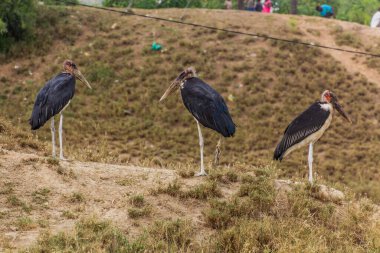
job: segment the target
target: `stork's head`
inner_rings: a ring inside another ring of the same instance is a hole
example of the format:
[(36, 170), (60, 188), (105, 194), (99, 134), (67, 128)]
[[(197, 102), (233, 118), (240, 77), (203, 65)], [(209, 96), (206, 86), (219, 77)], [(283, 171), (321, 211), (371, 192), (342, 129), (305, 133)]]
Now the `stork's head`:
[(174, 92), (177, 88), (179, 88), (182, 83), (187, 79), (192, 77), (196, 77), (196, 73), (195, 68), (191, 67), (189, 67), (179, 74), (178, 76), (172, 83), (168, 88), (160, 99), (159, 101), (161, 102), (162, 101), (169, 95)]
[(324, 102), (332, 104), (333, 108), (337, 110), (348, 122), (352, 123), (351, 119), (348, 117), (347, 113), (343, 110), (342, 106), (338, 103), (338, 99), (336, 95), (330, 91), (329, 90), (325, 90), (322, 94), (321, 98), (321, 102)]
[(79, 70), (74, 62), (70, 60), (65, 60), (63, 64), (64, 71), (73, 75), (84, 84), (85, 84), (91, 89), (92, 89), (91, 85), (89, 83)]

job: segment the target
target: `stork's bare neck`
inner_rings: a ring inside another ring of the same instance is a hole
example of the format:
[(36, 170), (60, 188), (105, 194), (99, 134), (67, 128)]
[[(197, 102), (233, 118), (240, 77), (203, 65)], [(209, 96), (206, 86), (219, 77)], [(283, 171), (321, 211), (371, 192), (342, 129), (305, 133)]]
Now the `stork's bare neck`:
[(190, 67), (186, 68), (183, 72), (181, 72), (175, 80), (176, 81), (180, 83), (182, 83), (188, 79), (193, 77), (197, 77), (197, 75), (196, 71), (194, 67)]
[(65, 60), (63, 64), (63, 69), (65, 73), (71, 73), (69, 74), (74, 75), (74, 70), (78, 68), (77, 67), (75, 63), (71, 60)]
[(64, 73), (68, 73), (72, 75), (77, 78), (84, 84), (85, 84), (91, 89), (92, 89), (91, 85), (89, 83), (83, 75), (79, 70), (74, 62), (70, 60), (65, 60), (63, 64)]
[(167, 89), (160, 99), (159, 101), (161, 102), (162, 101), (172, 93), (180, 87), (183, 87), (183, 83), (188, 79), (193, 77), (197, 77), (196, 71), (194, 67), (189, 67), (184, 70), (184, 71), (180, 73), (177, 77), (171, 84)]
[(352, 123), (351, 119), (349, 117), (342, 107), (338, 102), (338, 98), (337, 97), (334, 93), (329, 90), (325, 90), (322, 94), (321, 98), (321, 102), (331, 104), (332, 108), (338, 111), (348, 122)]

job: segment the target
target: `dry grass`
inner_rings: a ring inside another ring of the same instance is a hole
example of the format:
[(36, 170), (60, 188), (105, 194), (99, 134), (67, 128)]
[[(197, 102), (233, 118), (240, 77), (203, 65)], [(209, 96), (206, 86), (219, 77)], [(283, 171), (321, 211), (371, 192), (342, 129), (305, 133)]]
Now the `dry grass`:
[[(97, 19), (101, 12), (79, 8), (72, 15), (83, 24), (73, 47), (59, 44), (62, 50), (42, 56), (44, 64), (35, 65), (36, 60), (23, 59), (23, 67), (39, 75), (30, 77), (27, 73), (11, 74), (4, 77), (4, 95), (0, 103), (0, 111), (24, 130), (30, 129), (27, 122), (36, 93), (44, 82), (58, 72), (63, 58), (73, 58), (95, 88), (91, 91), (78, 83), (76, 96), (65, 112), (64, 133), (65, 152), (69, 158), (90, 161), (132, 163), (177, 168), (179, 164), (190, 164), (192, 168), (181, 173), (183, 177), (190, 177), (198, 163), (199, 148), (194, 120), (184, 107), (177, 95), (173, 95), (162, 105), (158, 105), (158, 99), (169, 83), (184, 67), (192, 65), (198, 70), (200, 77), (211, 84), (226, 98), (233, 118), (238, 126), (236, 136), (224, 141), (221, 165), (233, 165), (239, 162), (256, 165), (268, 163), (271, 159), (274, 148), (288, 122), (319, 97), (321, 92), (328, 87), (335, 92), (354, 121), (352, 126), (346, 125), (340, 117), (336, 117), (330, 129), (315, 147), (315, 168), (321, 178), (334, 182), (338, 181), (355, 189), (357, 193), (364, 194), (376, 200), (380, 200), (380, 187), (373, 183), (380, 178), (379, 166), (380, 160), (377, 154), (380, 132), (376, 119), (380, 113), (378, 100), (379, 89), (360, 75), (347, 72), (343, 66), (329, 55), (318, 50), (257, 39), (253, 42), (247, 42), (245, 37), (223, 38), (223, 43), (215, 44), (223, 34), (202, 32), (198, 29), (165, 24), (156, 27), (157, 39), (168, 50), (160, 53), (150, 51), (151, 38), (144, 36), (151, 32), (152, 22), (110, 14)], [(306, 149), (293, 154), (279, 166), (281, 176), (298, 178), (306, 176)], [(26, 137), (24, 132), (13, 135), (21, 141), (17, 145), (9, 140), (6, 145), (42, 149), (35, 139), (50, 143), (50, 127), (45, 126), (31, 137)], [(210, 161), (218, 136), (205, 128), (205, 159)], [(278, 28), (272, 33), (279, 33), (281, 26), (299, 30), (302, 24), (296, 19), (291, 19), (288, 23), (272, 20)], [(218, 21), (218, 25), (227, 26), (236, 22), (236, 17), (232, 16), (225, 20)], [(110, 28), (114, 22), (126, 22), (130, 25), (115, 30)], [(260, 21), (262, 17), (255, 17), (254, 27), (257, 33), (261, 31)], [(190, 16), (202, 22), (202, 17), (190, 11)], [(160, 15), (165, 16), (170, 15), (171, 11), (161, 10)], [(129, 27), (140, 30), (132, 34)], [(296, 39), (305, 36), (294, 34)], [(23, 85), (22, 80), (28, 81), (28, 85)], [(212, 14), (217, 21), (218, 14)], [(197, 35), (197, 42), (191, 39)], [(46, 154), (51, 154), (48, 147)], [(336, 34), (345, 33), (339, 30)]]
[(215, 181), (209, 180), (208, 182), (200, 184), (188, 190), (183, 190), (181, 189), (181, 185), (176, 181), (172, 183), (170, 183), (166, 186), (155, 189), (150, 192), (154, 195), (161, 194), (167, 194), (173, 197), (177, 197), (186, 199), (187, 198), (192, 198), (197, 199), (204, 200), (221, 196), (221, 193)]
[[(273, 185), (275, 174), (272, 166), (258, 167), (253, 171), (256, 176), (242, 177), (240, 190), (227, 199), (215, 198), (208, 200), (208, 207), (204, 212), (204, 222), (196, 223), (192, 220), (180, 219), (171, 219), (157, 220), (152, 223), (139, 235), (131, 237), (117, 228), (117, 224), (91, 217), (80, 220), (72, 232), (55, 234), (42, 234), (37, 244), (27, 252), (56, 251), (67, 251), (84, 252), (95, 251), (130, 252), (306, 252), (377, 252), (380, 248), (380, 225), (374, 219), (376, 208), (368, 198), (354, 203), (351, 195), (347, 195), (347, 201), (341, 205), (322, 202), (313, 197), (314, 188), (307, 185), (299, 184), (290, 192), (276, 192)], [(130, 203), (139, 214), (147, 204), (144, 198), (140, 195), (130, 197)], [(211, 235), (203, 235), (195, 232), (205, 227), (212, 228)], [(130, 217), (133, 218), (144, 218), (144, 214)]]
[[(65, 152), (70, 159), (174, 168), (183, 181), (191, 181), (194, 171), (198, 170), (199, 148), (195, 123), (176, 94), (172, 96), (163, 104), (158, 104), (159, 97), (173, 78), (185, 67), (192, 65), (197, 69), (201, 78), (208, 82), (225, 97), (237, 127), (237, 135), (224, 141), (220, 167), (212, 168), (211, 161), (218, 136), (208, 129), (204, 129), (206, 168), (210, 176), (202, 182), (188, 185), (175, 181), (152, 190), (152, 195), (132, 195), (122, 206), (136, 225), (144, 224), (145, 230), (137, 235), (129, 235), (116, 224), (97, 218), (80, 219), (72, 232), (53, 234), (46, 232), (28, 252), (301, 252), (379, 252), (380, 225), (372, 221), (375, 210), (373, 204), (380, 202), (380, 158), (378, 154), (380, 139), (379, 117), (380, 113), (379, 88), (358, 73), (350, 73), (328, 54), (319, 50), (262, 40), (161, 23), (157, 25), (148, 21), (74, 7), (63, 28), (72, 25), (78, 32), (69, 31), (69, 44), (50, 37), (56, 43), (51, 50), (31, 58), (21, 56), (7, 64), (0, 64), (0, 78), (4, 88), (0, 98), (0, 112), (8, 119), (0, 119), (0, 142), (2, 147), (9, 150), (28, 150), (50, 156), (50, 129), (48, 125), (33, 134), (29, 134), (28, 120), (36, 94), (44, 82), (60, 71), (61, 62), (66, 58), (72, 58), (93, 86), (94, 90), (87, 90), (78, 82), (75, 98), (65, 112), (64, 133)], [(289, 122), (318, 98), (323, 90), (328, 88), (335, 92), (355, 124), (350, 127), (339, 117), (335, 117), (331, 127), (315, 147), (315, 169), (318, 174), (317, 180), (341, 188), (349, 187), (353, 190), (343, 205), (321, 202), (313, 197), (313, 188), (301, 185), (292, 192), (280, 194), (274, 190), (273, 178), (304, 178), (307, 172), (306, 149), (297, 151), (280, 164), (271, 162), (274, 147)], [(306, 34), (299, 19), (268, 18), (260, 15), (249, 16), (244, 13), (226, 15), (222, 12), (208, 12), (204, 15), (199, 15), (200, 10), (188, 10), (188, 20), (224, 27), (265, 32), (282, 36), (289, 34), (295, 39), (303, 39)], [(7, 208), (21, 212), (20, 219), (11, 224), (23, 230), (50, 226), (44, 219), (32, 219), (29, 213), (48, 202), (55, 189), (37, 188), (26, 194), (17, 191), (13, 184), (4, 184), (0, 190), (0, 197)], [(151, 204), (156, 196), (190, 205), (182, 210), (175, 210), (180, 214), (189, 210), (203, 214), (191, 219), (155, 219), (156, 207)], [(69, 207), (60, 210), (59, 215), (66, 219), (77, 219), (87, 212), (86, 206), (95, 201), (87, 192), (68, 191), (62, 198)], [(24, 160), (23, 165), (37, 172), (40, 165), (45, 163), (64, 183), (76, 181), (80, 174), (52, 159)], [(354, 31), (348, 35), (338, 28), (334, 33), (339, 44), (361, 49), (365, 44)], [(164, 44), (165, 52), (150, 52), (153, 27), (158, 42)], [(120, 177), (113, 182), (123, 190), (134, 185), (134, 178)], [(172, 17), (176, 12), (172, 10), (159, 10), (159, 16)], [(324, 33), (314, 28), (306, 31), (316, 37), (324, 37)], [(0, 220), (5, 222), (9, 212), (0, 210)], [(241, 26), (241, 14), (251, 26)], [(125, 24), (114, 30), (110, 28), (115, 22)], [(16, 63), (21, 65), (21, 69), (12, 69)], [(261, 26), (268, 21), (271, 26)], [(207, 233), (199, 234), (197, 229)]]

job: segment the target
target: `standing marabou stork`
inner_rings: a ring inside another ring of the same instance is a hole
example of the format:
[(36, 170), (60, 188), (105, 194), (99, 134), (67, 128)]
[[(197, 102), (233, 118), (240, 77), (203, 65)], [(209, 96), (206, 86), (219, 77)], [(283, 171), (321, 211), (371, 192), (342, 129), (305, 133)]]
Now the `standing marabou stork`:
[(336, 109), (345, 119), (351, 123), (351, 120), (342, 108), (338, 101), (337, 97), (330, 90), (326, 90), (322, 93), (321, 100), (314, 103), (311, 106), (292, 121), (285, 130), (283, 138), (277, 146), (274, 153), (274, 160), (281, 160), (291, 152), (294, 150), (304, 146), (309, 145), (308, 166), (309, 164), (309, 183), (313, 182), (312, 168), (313, 158), (313, 144), (318, 141), (330, 125), (334, 109)]
[(46, 123), (51, 117), (52, 147), (52, 155), (55, 159), (56, 152), (55, 151), (55, 137), (54, 116), (60, 112), (59, 132), (60, 152), (60, 159), (65, 160), (63, 153), (62, 133), (63, 117), (63, 111), (69, 104), (74, 95), (76, 79), (77, 78), (91, 89), (90, 85), (74, 63), (70, 60), (64, 60), (63, 67), (64, 71), (48, 81), (38, 94), (35, 101), (31, 117), (29, 121), (32, 130), (38, 129)]
[[(199, 122), (205, 127), (212, 129), (216, 131), (225, 137), (230, 137), (234, 135), (235, 131), (235, 125), (229, 113), (229, 111), (224, 100), (221, 95), (216, 92), (212, 87), (197, 77), (194, 67), (188, 68), (179, 75), (164, 93), (160, 100), (161, 101), (178, 88), (180, 88), (182, 99), (185, 106), (190, 112), (196, 120), (198, 129), (200, 149), (201, 165), (200, 172), (194, 175), (197, 176), (205, 176), (207, 175), (205, 171), (203, 157), (203, 152), (204, 142)], [(220, 153), (221, 137), (218, 142), (215, 154), (215, 164), (218, 161)]]

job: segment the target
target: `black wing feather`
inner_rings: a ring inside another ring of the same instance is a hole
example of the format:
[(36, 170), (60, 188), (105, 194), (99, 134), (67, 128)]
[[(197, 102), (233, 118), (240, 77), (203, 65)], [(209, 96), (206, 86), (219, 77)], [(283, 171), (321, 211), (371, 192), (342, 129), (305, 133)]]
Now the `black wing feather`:
[(61, 111), (73, 97), (75, 92), (75, 77), (68, 73), (61, 73), (50, 80), (46, 83), (44, 87), (40, 90), (37, 96), (35, 101), (34, 106), (31, 117), (29, 121), (32, 130), (38, 129), (42, 126), (52, 117)]
[(331, 112), (321, 108), (321, 102), (315, 102), (306, 110), (302, 113), (289, 124), (285, 131), (282, 139), (275, 149), (274, 156), (274, 160), (282, 160), (283, 157), (287, 149), (298, 143), (302, 141), (310, 135), (318, 131), (322, 127), (329, 116)]
[(225, 137), (229, 137), (234, 135), (235, 131), (235, 125), (229, 113), (228, 107), (222, 97), (210, 86), (198, 78), (194, 77), (186, 80), (181, 91), (182, 98), (185, 106), (191, 113), (202, 125), (206, 127), (214, 130), (221, 134)]

